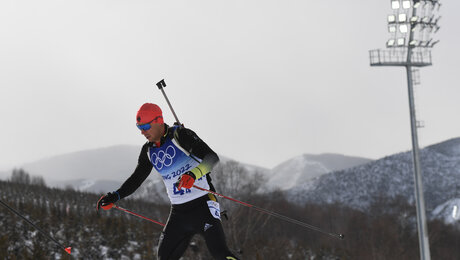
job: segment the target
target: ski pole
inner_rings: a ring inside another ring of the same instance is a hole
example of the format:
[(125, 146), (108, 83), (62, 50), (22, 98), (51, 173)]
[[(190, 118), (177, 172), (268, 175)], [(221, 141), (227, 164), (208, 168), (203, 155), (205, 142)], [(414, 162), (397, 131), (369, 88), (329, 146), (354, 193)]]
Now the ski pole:
[(160, 89), (166, 100), (168, 105), (172, 112), (176, 120), (176, 122), (179, 126), (180, 124), (180, 122), (169, 100), (163, 88), (166, 87), (166, 84), (163, 78), (161, 81), (160, 81), (156, 84), (158, 88), (159, 89)]
[(339, 233), (340, 234), (328, 232), (323, 229), (314, 226), (294, 219), (285, 216), (256, 206), (235, 199), (215, 192), (213, 191), (202, 188), (195, 185), (192, 186), (196, 188), (198, 188), (197, 189), (211, 193), (219, 197), (227, 199), (238, 203), (261, 212), (295, 224), (299, 225), (303, 227), (308, 228), (333, 237), (340, 239), (344, 239), (344, 235)]
[(23, 219), (28, 223), (31, 225), (46, 237), (57, 244), (60, 247), (64, 250), (70, 255), (71, 253), (71, 247), (66, 247), (64, 246), (55, 239), (49, 235), (33, 223), (28, 219), (12, 208), (4, 202), (1, 200), (0, 199), (0, 204), (1, 204), (9, 210), (11, 211)]
[(125, 209), (114, 204), (114, 207), (119, 210), (126, 212), (130, 214), (144, 219), (157, 224), (163, 226), (164, 226), (166, 225), (162, 223), (151, 219), (141, 215), (133, 212), (129, 210)]

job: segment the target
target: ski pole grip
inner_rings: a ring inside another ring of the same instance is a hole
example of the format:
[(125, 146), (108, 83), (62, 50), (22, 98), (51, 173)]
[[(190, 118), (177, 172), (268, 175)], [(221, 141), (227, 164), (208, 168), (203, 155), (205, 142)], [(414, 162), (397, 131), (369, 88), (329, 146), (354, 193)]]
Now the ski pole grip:
[(159, 90), (160, 88), (160, 90), (164, 87), (166, 87), (166, 84), (163, 78), (161, 81), (160, 81), (156, 84)]

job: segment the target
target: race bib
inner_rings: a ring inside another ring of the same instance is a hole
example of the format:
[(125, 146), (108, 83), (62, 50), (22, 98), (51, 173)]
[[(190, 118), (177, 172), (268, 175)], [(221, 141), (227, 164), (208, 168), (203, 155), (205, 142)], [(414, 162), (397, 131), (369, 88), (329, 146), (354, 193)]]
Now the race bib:
[(220, 220), (220, 208), (219, 203), (211, 200), (207, 201), (207, 202), (211, 215), (215, 218)]

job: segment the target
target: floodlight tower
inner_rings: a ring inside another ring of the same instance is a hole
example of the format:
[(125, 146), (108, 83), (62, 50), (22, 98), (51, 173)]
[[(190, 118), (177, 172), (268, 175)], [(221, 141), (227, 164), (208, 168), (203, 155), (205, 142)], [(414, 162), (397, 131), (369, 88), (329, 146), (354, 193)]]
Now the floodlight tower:
[(440, 17), (438, 12), (441, 5), (438, 0), (390, 0), (391, 6), (393, 13), (388, 16), (388, 30), (392, 37), (386, 43), (387, 50), (370, 50), (370, 62), (371, 66), (402, 66), (406, 68), (407, 76), (409, 104), (411, 125), (412, 147), (414, 174), (415, 193), (417, 216), (417, 225), (419, 237), (420, 258), (424, 260), (430, 260), (430, 254), (425, 206), (419, 156), (419, 149), (417, 132), (417, 128), (423, 126), (416, 118), (414, 95), (413, 88), (414, 84), (420, 84), (418, 70), (413, 67), (422, 67), (432, 65), (431, 50), (440, 40), (434, 41), (430, 36), (441, 28), (438, 24)]

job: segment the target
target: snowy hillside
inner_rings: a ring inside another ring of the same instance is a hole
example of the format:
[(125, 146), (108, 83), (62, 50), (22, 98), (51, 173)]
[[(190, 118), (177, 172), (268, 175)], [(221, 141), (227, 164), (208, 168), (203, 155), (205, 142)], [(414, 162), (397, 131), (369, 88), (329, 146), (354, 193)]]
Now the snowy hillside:
[(460, 138), (455, 138), (444, 142), (438, 143), (440, 144), (435, 144), (429, 147), (431, 149), (439, 153), (447, 156), (456, 157), (460, 157)]
[(271, 170), (271, 176), (269, 181), (267, 184), (267, 188), (271, 189), (278, 188), (282, 190), (289, 190), (299, 183), (303, 183), (309, 180), (329, 172), (339, 170), (350, 168), (354, 166), (361, 165), (371, 161), (372, 160), (358, 157), (353, 157), (336, 154), (325, 154), (317, 155), (303, 154), (305, 155), (298, 156), (282, 163)]
[[(390, 198), (401, 196), (410, 202), (414, 202), (414, 180), (412, 168), (412, 156), (410, 151), (386, 157), (382, 159), (349, 169), (338, 171), (324, 175), (311, 181), (306, 182), (292, 189), (288, 193), (291, 198), (299, 203), (303, 203), (307, 201), (319, 203), (339, 203), (365, 211), (375, 202), (383, 197)], [(460, 138), (456, 138), (422, 149), (420, 155), (426, 205), (427, 211), (431, 212), (437, 207), (455, 198), (460, 197)]]

